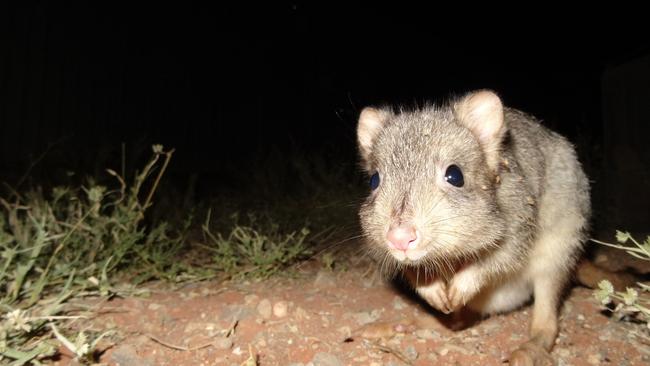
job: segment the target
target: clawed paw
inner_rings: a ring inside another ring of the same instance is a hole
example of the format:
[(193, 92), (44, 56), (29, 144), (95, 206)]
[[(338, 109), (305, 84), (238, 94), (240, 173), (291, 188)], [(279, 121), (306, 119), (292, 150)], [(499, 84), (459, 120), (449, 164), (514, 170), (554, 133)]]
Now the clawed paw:
[(431, 283), (425, 286), (420, 286), (416, 288), (416, 292), (433, 307), (438, 310), (446, 314), (450, 313), (452, 310), (452, 308), (448, 298), (447, 291), (447, 287), (444, 281), (437, 279)]
[(449, 283), (440, 278), (431, 278), (426, 285), (418, 285), (417, 278), (413, 280), (414, 275), (410, 274), (409, 278), (415, 285), (416, 292), (434, 308), (446, 314), (453, 312), (466, 305), (479, 291), (481, 284), (481, 278), (472, 267), (466, 267), (457, 272)]
[(456, 274), (448, 286), (448, 293), (447, 295), (452, 312), (466, 305), (476, 294), (479, 288), (475, 278), (473, 278), (469, 272), (463, 271)]

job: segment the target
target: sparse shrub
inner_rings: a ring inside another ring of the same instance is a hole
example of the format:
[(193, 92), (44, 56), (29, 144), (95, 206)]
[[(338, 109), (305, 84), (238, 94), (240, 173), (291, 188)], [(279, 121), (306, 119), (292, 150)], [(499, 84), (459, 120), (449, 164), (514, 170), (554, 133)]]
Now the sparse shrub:
[(47, 192), (37, 189), (24, 193), (14, 192), (0, 201), (0, 362), (14, 365), (39, 364), (56, 353), (60, 344), (69, 349), (81, 364), (93, 364), (97, 345), (112, 332), (100, 334), (81, 328), (77, 322), (85, 316), (87, 309), (72, 306), (69, 300), (92, 296), (109, 297), (118, 295), (142, 293), (135, 286), (150, 280), (177, 282), (208, 279), (221, 275), (233, 279), (248, 278), (263, 279), (283, 271), (310, 253), (306, 238), (313, 239), (306, 227), (290, 232), (282, 231), (277, 223), (268, 218), (263, 221), (251, 213), (244, 224), (240, 222), (237, 215), (233, 216), (235, 224), (222, 229), (227, 235), (215, 232), (210, 228), (210, 212), (202, 230), (205, 243), (191, 248), (188, 237), (192, 222), (191, 215), (180, 225), (169, 225), (164, 221), (144, 220), (174, 150), (164, 151), (161, 145), (154, 145), (152, 157), (140, 172), (134, 173), (131, 183), (111, 169), (106, 171), (117, 180), (113, 189), (89, 179), (84, 187), (56, 187)]
[[(143, 224), (144, 214), (151, 204), (153, 195), (174, 151), (163, 151), (162, 146), (156, 145), (153, 149), (153, 156), (141, 172), (136, 174), (133, 182), (129, 186), (114, 170), (107, 171), (117, 179), (119, 189), (110, 190), (90, 180), (84, 188), (56, 187), (48, 195), (38, 188), (23, 195), (15, 192), (7, 198), (0, 198), (0, 297), (0, 308), (4, 314), (0, 327), (0, 356), (17, 365), (30, 362), (38, 365), (40, 359), (52, 355), (57, 347), (52, 338), (57, 323), (63, 331), (70, 331), (68, 323), (76, 320), (79, 316), (68, 316), (76, 310), (66, 305), (69, 298), (91, 296), (111, 296), (130, 289), (113, 287), (118, 271), (129, 272), (132, 285), (154, 278), (172, 279), (187, 268), (179, 268), (175, 259), (185, 238), (183, 230), (172, 231), (164, 222), (154, 224), (148, 228)], [(76, 355), (87, 357), (96, 342), (86, 343), (87, 336), (81, 332), (77, 335)], [(58, 332), (57, 339), (67, 339)]]
[[(607, 310), (611, 311), (620, 319), (626, 319), (644, 322), (650, 330), (650, 286), (641, 283), (637, 283), (638, 288), (632, 288), (628, 287), (625, 291), (616, 291), (611, 283), (606, 280), (602, 280), (599, 284), (599, 289), (595, 291), (595, 296)], [(600, 244), (623, 250), (635, 257), (643, 260), (650, 261), (650, 236), (642, 243), (633, 238), (629, 232), (625, 232), (617, 231), (616, 236), (618, 244), (609, 243), (591, 239)], [(629, 243), (633, 245), (625, 245)]]
[(203, 227), (204, 247), (213, 252), (213, 261), (211, 265), (217, 270), (224, 273), (227, 277), (235, 279), (246, 278), (264, 279), (276, 274), (291, 264), (295, 263), (310, 253), (306, 240), (310, 233), (308, 228), (304, 227), (299, 231), (295, 231), (288, 233), (283, 233), (279, 230), (279, 226), (271, 221), (265, 224), (260, 223), (255, 215), (249, 215), (247, 225), (239, 224), (237, 215), (233, 216), (235, 223), (229, 234), (225, 236), (220, 233), (213, 233), (210, 228), (210, 213)]

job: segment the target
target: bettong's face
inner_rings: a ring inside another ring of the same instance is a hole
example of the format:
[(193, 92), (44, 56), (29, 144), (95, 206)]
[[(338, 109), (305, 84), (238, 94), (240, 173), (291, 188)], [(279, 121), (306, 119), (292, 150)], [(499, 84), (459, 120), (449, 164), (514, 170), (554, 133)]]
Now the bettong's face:
[(460, 123), (449, 109), (427, 109), (395, 115), (387, 113), (365, 157), (366, 167), (370, 176), (370, 192), (360, 211), (361, 224), (371, 252), (382, 264), (382, 268), (389, 273), (404, 266), (424, 266), (441, 271), (447, 271), (493, 244), (501, 226), (494, 218), (497, 205), (490, 173), (478, 142), (472, 133)]

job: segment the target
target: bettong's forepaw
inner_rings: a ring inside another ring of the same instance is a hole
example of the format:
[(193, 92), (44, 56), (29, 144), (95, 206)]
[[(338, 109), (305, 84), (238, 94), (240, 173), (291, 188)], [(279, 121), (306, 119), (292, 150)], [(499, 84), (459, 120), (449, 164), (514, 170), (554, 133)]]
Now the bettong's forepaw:
[(447, 287), (443, 280), (437, 279), (432, 283), (426, 286), (422, 286), (417, 288), (418, 294), (425, 300), (434, 308), (446, 314), (450, 313), (452, 310), (449, 300), (447, 296)]
[(463, 307), (478, 293), (479, 289), (477, 285), (477, 277), (469, 270), (463, 270), (456, 273), (456, 274), (447, 287), (448, 289), (447, 296), (451, 311), (456, 311)]

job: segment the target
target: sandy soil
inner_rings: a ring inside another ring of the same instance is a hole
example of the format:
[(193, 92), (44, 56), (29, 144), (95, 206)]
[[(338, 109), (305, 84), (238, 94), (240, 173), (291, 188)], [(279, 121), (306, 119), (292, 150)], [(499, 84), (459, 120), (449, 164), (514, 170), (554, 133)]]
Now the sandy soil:
[[(165, 289), (163, 285), (152, 286), (152, 295), (148, 297), (117, 299), (101, 304), (97, 317), (84, 326), (98, 330), (115, 328), (119, 337), (102, 343), (101, 363), (126, 366), (145, 365), (241, 365), (253, 355), (259, 365), (327, 365), (504, 365), (510, 352), (526, 339), (530, 308), (526, 307), (511, 313), (480, 320), (462, 330), (453, 330), (458, 324), (456, 320), (433, 311), (407, 291), (392, 283), (382, 280), (367, 263), (350, 263), (347, 270), (327, 270), (320, 262), (314, 261), (301, 267), (298, 276), (293, 278), (276, 278), (261, 282), (227, 283), (211, 282), (189, 285), (177, 290)], [(590, 289), (576, 287), (571, 290), (561, 310), (560, 334), (552, 354), (558, 365), (650, 365), (650, 346), (633, 334), (641, 330), (641, 325), (619, 322), (601, 311)], [(64, 355), (56, 364), (75, 364), (63, 349)]]

